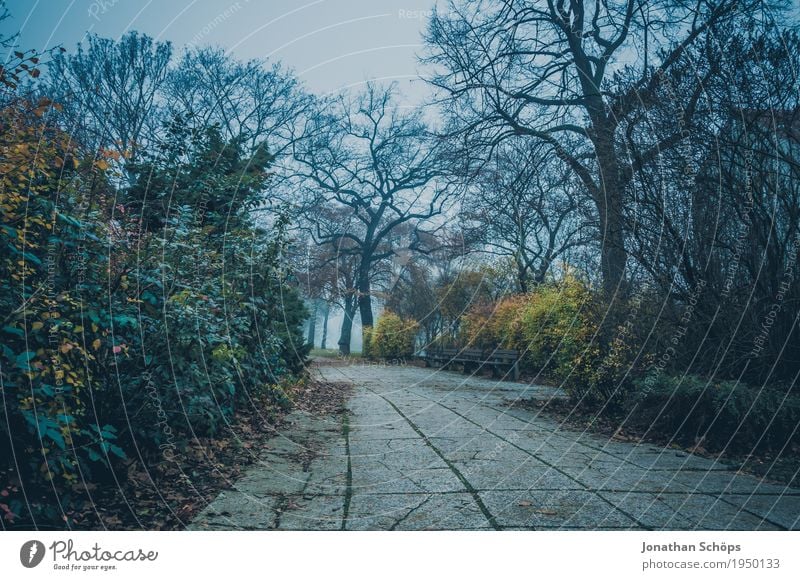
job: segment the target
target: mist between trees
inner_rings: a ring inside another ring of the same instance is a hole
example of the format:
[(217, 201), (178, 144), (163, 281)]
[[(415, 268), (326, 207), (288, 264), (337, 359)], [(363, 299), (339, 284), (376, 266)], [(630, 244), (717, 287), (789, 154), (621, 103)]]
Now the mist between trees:
[(419, 68), (433, 95), (426, 106), (409, 110), (395, 86), (373, 83), (332, 96), (312, 95), (280, 62), (240, 61), (221, 49), (193, 46), (184, 51), (132, 31), (117, 41), (91, 36), (75, 50), (36, 54), (3, 39), (10, 56), (2, 70), (2, 206), (0, 294), (4, 467), (58, 491), (56, 504), (0, 503), (7, 519), (60, 520), (78, 477), (110, 482), (131, 457), (170, 459), (183, 440), (219, 432), (241, 406), (259, 398), (278, 408), (291, 404), (284, 386), (301, 378), (309, 350), (314, 344), (350, 355), (355, 322), (368, 357), (407, 361), (422, 350), (444, 346), (518, 349), (527, 377), (562, 384), (584, 408), (623, 415), (637, 409), (667, 435), (699, 446), (784, 449), (795, 445), (800, 408), (794, 389), (800, 366), (798, 255), (800, 247), (800, 125), (797, 23), (789, 3), (760, 0), (598, 0), (453, 0), (431, 13)]

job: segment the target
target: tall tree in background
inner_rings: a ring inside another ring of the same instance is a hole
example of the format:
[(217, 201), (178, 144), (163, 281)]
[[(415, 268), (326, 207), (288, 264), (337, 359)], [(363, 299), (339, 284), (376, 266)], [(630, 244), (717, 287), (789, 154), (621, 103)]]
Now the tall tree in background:
[(83, 146), (98, 151), (102, 149), (113, 151), (121, 158), (135, 160), (139, 151), (155, 144), (157, 134), (162, 126), (164, 118), (161, 113), (159, 96), (168, 75), (173, 48), (169, 42), (158, 42), (146, 35), (133, 31), (116, 40), (90, 35), (85, 44), (79, 44), (75, 53), (60, 53), (52, 64), (48, 91), (55, 100), (64, 104), (68, 129)]
[(302, 89), (297, 79), (277, 63), (270, 64), (257, 60), (240, 62), (223, 50), (215, 48), (200, 48), (187, 51), (168, 76), (164, 91), (167, 106), (172, 115), (186, 116), (204, 126), (217, 125), (225, 138), (237, 140), (250, 150), (265, 146), (277, 158), (291, 142), (292, 129), (299, 116), (307, 111), (312, 100)]
[[(313, 214), (308, 216), (317, 243), (328, 245), (357, 259), (355, 290), (362, 327), (373, 326), (373, 281), (379, 264), (403, 251), (421, 251), (425, 238), (425, 228), (431, 228), (431, 220), (442, 213), (448, 200), (448, 190), (438, 181), (447, 174), (441, 145), (422, 120), (420, 111), (402, 112), (394, 101), (394, 89), (369, 84), (361, 94), (341, 97), (334, 102), (324, 104), (324, 109), (309, 119), (303, 136), (293, 144), (297, 181), (313, 199)], [(337, 217), (322, 224), (321, 208), (330, 208)]]
[(462, 203), (460, 215), (467, 236), (483, 244), (485, 252), (512, 259), (516, 272), (518, 290), (525, 293), (534, 285), (542, 283), (556, 261), (564, 258), (572, 249), (590, 244), (593, 234), (587, 222), (590, 214), (573, 176), (569, 170), (552, 157), (546, 144), (525, 139), (510, 139), (497, 147), (488, 163), (474, 181)]
[[(435, 66), (432, 80), (453, 118), (451, 123), (458, 133), (471, 136), (477, 147), (492, 147), (511, 135), (524, 135), (545, 142), (577, 176), (597, 209), (601, 247), (600, 263), (606, 297), (611, 298), (624, 288), (627, 253), (625, 242), (624, 195), (640, 168), (686, 138), (692, 128), (696, 109), (708, 80), (718, 73), (719, 58), (695, 58), (698, 53), (724, 54), (718, 38), (734, 20), (758, 18), (767, 3), (761, 0), (710, 0), (690, 3), (673, 0), (450, 0), (445, 11), (435, 13), (427, 30), (428, 62)], [(685, 92), (672, 97), (681, 105), (670, 132), (652, 140), (646, 131), (636, 134), (636, 129), (648, 122), (641, 108), (652, 102), (677, 67), (688, 60), (694, 64), (692, 82)], [(640, 138), (634, 144), (629, 139), (633, 134)]]
[[(663, 311), (670, 324), (678, 326), (688, 303), (693, 303), (693, 331), (689, 332), (684, 346), (697, 371), (753, 380), (791, 380), (798, 368), (797, 321), (800, 272), (794, 266), (800, 256), (800, 162), (800, 79), (800, 36), (788, 26), (752, 24), (734, 29), (727, 36), (726, 62), (719, 74), (705, 85), (708, 98), (698, 105), (691, 138), (643, 168), (628, 210), (630, 256), (640, 268), (638, 280), (657, 289), (659, 296), (669, 297), (673, 307)], [(656, 135), (669, 134), (674, 123), (674, 105), (667, 94), (649, 109), (649, 129)], [(671, 80), (670, 93), (683, 93), (694, 72), (688, 68)], [(778, 303), (781, 314), (762, 335), (764, 325)]]
[[(328, 246), (315, 244), (312, 238), (308, 236), (304, 250), (304, 255), (297, 255), (295, 259), (296, 264), (295, 269), (304, 297), (310, 304), (311, 316), (309, 320), (308, 337), (308, 343), (313, 346), (316, 341), (316, 327), (320, 311), (323, 317), (321, 348), (326, 349), (327, 326), (332, 306), (343, 306), (340, 302), (342, 292), (346, 292), (347, 288), (352, 286), (343, 280), (339, 268), (345, 266), (336, 259), (337, 255), (334, 249)], [(296, 243), (298, 254), (302, 251), (300, 243)]]

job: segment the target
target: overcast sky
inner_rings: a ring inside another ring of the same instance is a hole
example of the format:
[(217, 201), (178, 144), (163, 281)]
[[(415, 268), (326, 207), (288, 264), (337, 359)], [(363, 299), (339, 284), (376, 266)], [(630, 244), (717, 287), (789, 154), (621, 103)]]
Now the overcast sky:
[(426, 94), (425, 84), (417, 80), (418, 68), (417, 55), (421, 50), (421, 35), (434, 0), (102, 0), (7, 0), (12, 19), (3, 26), (6, 32), (13, 29), (21, 31), (19, 47), (42, 50), (59, 44), (70, 50), (90, 32), (115, 39), (131, 29), (144, 32), (157, 39), (172, 41), (177, 51), (188, 44), (209, 44), (222, 46), (241, 58), (265, 58), (282, 61), (293, 69), (313, 92), (323, 93), (362, 83), (368, 79), (396, 80), (410, 102), (416, 102)]

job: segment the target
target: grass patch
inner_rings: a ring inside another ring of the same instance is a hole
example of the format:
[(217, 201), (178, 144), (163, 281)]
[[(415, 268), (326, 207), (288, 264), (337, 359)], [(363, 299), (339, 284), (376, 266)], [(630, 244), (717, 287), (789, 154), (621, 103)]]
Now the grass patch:
[(349, 355), (345, 356), (341, 355), (339, 351), (335, 349), (320, 349), (316, 348), (311, 350), (310, 356), (315, 357), (325, 358), (348, 359), (361, 359), (363, 355), (359, 352), (354, 352)]

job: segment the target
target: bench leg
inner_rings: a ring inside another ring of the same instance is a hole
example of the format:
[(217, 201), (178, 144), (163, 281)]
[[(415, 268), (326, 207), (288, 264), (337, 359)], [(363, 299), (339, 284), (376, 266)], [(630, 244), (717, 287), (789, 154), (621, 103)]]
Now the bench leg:
[(511, 369), (512, 375), (514, 380), (517, 381), (519, 380), (519, 369), (518, 362), (514, 362)]

